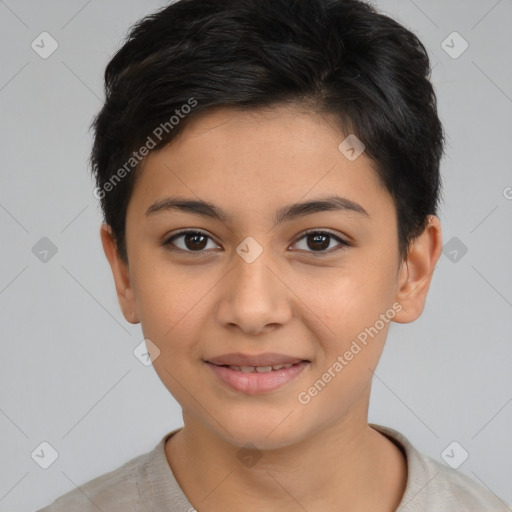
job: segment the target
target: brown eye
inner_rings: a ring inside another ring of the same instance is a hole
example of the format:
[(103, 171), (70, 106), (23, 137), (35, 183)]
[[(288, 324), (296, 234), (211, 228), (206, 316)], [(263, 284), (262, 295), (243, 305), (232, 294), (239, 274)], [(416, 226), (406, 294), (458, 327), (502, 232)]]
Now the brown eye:
[[(208, 241), (212, 239), (203, 232), (197, 231), (183, 231), (176, 234), (169, 238), (164, 244), (166, 246), (172, 246), (176, 247), (176, 250), (181, 250), (187, 252), (204, 252), (208, 245)], [(175, 243), (175, 240), (183, 239), (180, 243)]]
[(341, 249), (350, 244), (332, 233), (325, 231), (320, 231), (309, 231), (304, 234), (295, 245), (296, 245), (303, 240), (306, 240), (305, 247), (299, 248), (308, 252), (324, 254), (334, 252), (326, 250), (331, 246), (332, 239), (338, 242), (338, 247), (333, 250)]
[[(182, 231), (172, 236), (162, 244), (172, 250), (193, 253), (201, 253), (210, 252), (206, 249), (214, 249), (219, 247), (208, 235), (200, 231), (192, 230)], [(339, 237), (327, 231), (311, 230), (303, 235), (295, 245), (305, 240), (305, 247), (299, 247), (299, 249), (319, 256), (331, 253), (338, 250), (351, 245)], [(332, 240), (339, 243), (332, 248)], [(208, 245), (209, 243), (213, 244), (213, 247)]]

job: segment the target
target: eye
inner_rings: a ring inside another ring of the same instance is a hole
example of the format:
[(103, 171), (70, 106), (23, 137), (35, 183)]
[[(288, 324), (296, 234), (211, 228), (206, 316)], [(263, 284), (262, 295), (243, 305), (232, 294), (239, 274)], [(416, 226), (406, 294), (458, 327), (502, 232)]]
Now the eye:
[[(193, 230), (189, 230), (187, 231), (182, 231), (172, 236), (163, 243), (164, 246), (168, 246), (172, 250), (179, 250), (187, 252), (199, 252), (197, 253), (206, 252), (203, 250), (208, 248), (208, 240), (213, 241), (210, 237), (201, 231)], [(179, 239), (183, 239), (180, 244), (174, 242)], [(176, 246), (176, 249), (172, 246)]]
[[(305, 246), (306, 247), (302, 249), (315, 255), (324, 255), (344, 248), (350, 246), (350, 244), (336, 235), (328, 231), (316, 230), (309, 230), (303, 234), (303, 236), (294, 244), (296, 245), (303, 240), (306, 239)], [(326, 251), (331, 244), (332, 239), (338, 242), (338, 247), (333, 250)]]
[[(305, 247), (299, 249), (321, 256), (349, 246), (350, 244), (336, 235), (328, 231), (320, 230), (310, 230), (302, 234), (302, 236), (294, 245), (298, 244), (306, 238)], [(192, 253), (201, 253), (213, 247), (208, 247), (208, 241), (218, 247), (208, 234), (198, 230), (184, 230), (173, 235), (162, 244), (169, 247), (169, 249), (174, 250)], [(338, 242), (338, 247), (333, 250), (327, 251), (330, 246), (333, 239)], [(179, 244), (175, 242), (182, 239)]]

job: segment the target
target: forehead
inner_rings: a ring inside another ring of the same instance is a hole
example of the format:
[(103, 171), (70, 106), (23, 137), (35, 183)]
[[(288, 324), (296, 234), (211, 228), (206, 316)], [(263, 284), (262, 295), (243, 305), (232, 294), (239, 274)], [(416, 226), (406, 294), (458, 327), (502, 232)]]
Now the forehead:
[(263, 110), (241, 111), (230, 108), (217, 108), (192, 119), (181, 134), (164, 148), (146, 157), (131, 200), (140, 210), (167, 195), (203, 199), (222, 206), (236, 214), (275, 207), (321, 196), (336, 194), (359, 203), (368, 211), (388, 206), (391, 198), (381, 184), (372, 161), (363, 153), (352, 161), (338, 148), (346, 137), (339, 129), (333, 116), (322, 115), (300, 107), (288, 105)]

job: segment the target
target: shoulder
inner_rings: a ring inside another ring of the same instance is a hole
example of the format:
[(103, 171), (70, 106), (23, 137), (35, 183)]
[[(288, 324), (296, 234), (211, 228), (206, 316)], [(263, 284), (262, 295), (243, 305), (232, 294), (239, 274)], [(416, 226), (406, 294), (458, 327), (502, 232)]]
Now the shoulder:
[(512, 508), (502, 501), (492, 492), (468, 476), (437, 461), (425, 455), (421, 455), (426, 472), (431, 482), (427, 502), (431, 506), (427, 510), (446, 511), (450, 510), (481, 511), (511, 512)]
[(61, 512), (73, 510), (79, 512), (96, 512), (100, 509), (104, 512), (126, 512), (140, 510), (139, 506), (143, 501), (143, 490), (140, 485), (142, 478), (141, 473), (151, 453), (151, 452), (133, 458), (118, 468), (95, 478), (81, 485), (58, 498), (52, 503), (37, 512)]
[(370, 426), (390, 439), (402, 449), (407, 460), (408, 473), (406, 487), (402, 500), (397, 510), (401, 512), (452, 512), (456, 510), (462, 510), (466, 512), (512, 512), (512, 507), (508, 506), (489, 490), (466, 475), (419, 452), (404, 435), (391, 428), (372, 424)]

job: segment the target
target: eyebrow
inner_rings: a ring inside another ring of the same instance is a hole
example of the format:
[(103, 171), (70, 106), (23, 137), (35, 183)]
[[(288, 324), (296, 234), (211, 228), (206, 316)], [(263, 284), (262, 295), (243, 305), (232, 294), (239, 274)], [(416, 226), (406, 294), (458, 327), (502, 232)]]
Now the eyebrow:
[[(274, 219), (275, 224), (282, 223), (300, 217), (316, 213), (330, 211), (341, 211), (357, 213), (362, 216), (370, 217), (364, 207), (354, 201), (335, 195), (330, 196), (310, 201), (291, 204), (279, 209), (276, 213)], [(211, 218), (226, 222), (231, 218), (225, 211), (210, 202), (201, 200), (193, 200), (175, 197), (167, 197), (153, 203), (146, 211), (145, 215), (150, 216), (159, 213), (171, 211), (180, 211)]]

